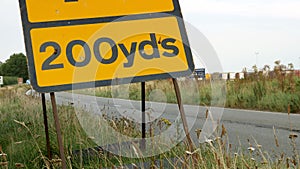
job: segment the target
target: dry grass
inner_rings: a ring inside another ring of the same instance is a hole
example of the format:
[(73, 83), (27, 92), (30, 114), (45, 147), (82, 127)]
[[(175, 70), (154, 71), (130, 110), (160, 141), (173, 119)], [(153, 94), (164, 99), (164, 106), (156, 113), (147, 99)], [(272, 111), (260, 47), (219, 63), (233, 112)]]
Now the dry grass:
[[(289, 157), (281, 153), (276, 159), (270, 158), (268, 154), (264, 152), (263, 148), (257, 143), (248, 147), (240, 147), (234, 150), (228, 139), (228, 131), (224, 125), (220, 125), (212, 140), (207, 140), (205, 143), (199, 144), (194, 152), (187, 151), (189, 146), (185, 140), (168, 152), (149, 158), (133, 159), (116, 156), (97, 149), (93, 139), (86, 136), (81, 127), (75, 114), (74, 109), (70, 106), (59, 106), (59, 115), (62, 125), (68, 168), (114, 168), (114, 166), (124, 166), (124, 168), (129, 165), (138, 167), (141, 163), (147, 164), (147, 168), (176, 168), (231, 169), (242, 168), (250, 169), (257, 168), (270, 169), (299, 168), (299, 154), (295, 151), (293, 156)], [(46, 156), (44, 130), (41, 104), (39, 98), (26, 97), (23, 94), (26, 89), (18, 87), (8, 90), (0, 90), (0, 122), (1, 126), (0, 135), (0, 169), (15, 168), (48, 168), (46, 167), (60, 168), (61, 162), (58, 156), (56, 138), (50, 106), (48, 104), (51, 143), (54, 157), (51, 161)], [(113, 118), (103, 117), (109, 120), (112, 127), (124, 134), (138, 137), (142, 134), (139, 131), (140, 126), (130, 122), (125, 118)], [(151, 130), (157, 130), (167, 128), (171, 123), (165, 119), (159, 119), (152, 124)], [(295, 141), (297, 137), (291, 134), (291, 141)], [(201, 133), (201, 128), (194, 132)], [(276, 132), (274, 132), (274, 138), (276, 141)], [(90, 153), (86, 153), (87, 148)], [(197, 158), (196, 163), (193, 159)], [(297, 144), (294, 142), (294, 148)]]

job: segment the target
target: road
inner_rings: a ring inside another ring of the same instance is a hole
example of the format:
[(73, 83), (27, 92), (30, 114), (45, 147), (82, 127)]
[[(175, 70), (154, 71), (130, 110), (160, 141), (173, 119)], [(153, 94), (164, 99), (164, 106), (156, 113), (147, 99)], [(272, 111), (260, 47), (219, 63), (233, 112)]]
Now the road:
[[(220, 124), (224, 125), (227, 131), (229, 141), (232, 146), (233, 152), (241, 151), (241, 148), (245, 150), (250, 146), (256, 147), (256, 143), (262, 146), (262, 150), (268, 152), (271, 158), (274, 154), (278, 154), (283, 152), (288, 155), (292, 155), (292, 147), (289, 137), (291, 133), (298, 135), (298, 138), (296, 139), (297, 151), (300, 152), (300, 115), (292, 114), (289, 116), (285, 113), (281, 113), (265, 112), (249, 110), (239, 110), (233, 109), (211, 108), (209, 112), (212, 112), (212, 115), (215, 119), (220, 117)], [(118, 99), (103, 98), (63, 92), (60, 93), (56, 93), (56, 99), (58, 104), (71, 104), (75, 107), (91, 107), (92, 104), (96, 104), (100, 109), (104, 108), (113, 112), (120, 112), (119, 116), (124, 116), (138, 122), (141, 122), (140, 101), (133, 101)], [(184, 106), (193, 141), (197, 143), (199, 141), (195, 132), (196, 129), (200, 129), (210, 131), (212, 124), (207, 122), (210, 127), (205, 127), (205, 123), (209, 114), (207, 114), (207, 108), (199, 106)], [(152, 113), (147, 115), (147, 122), (159, 117), (168, 119), (169, 121), (174, 122), (176, 118), (180, 117), (177, 105), (175, 104), (166, 104), (147, 102), (146, 106), (146, 110)], [(276, 146), (274, 134), (274, 128), (275, 130), (279, 146)], [(214, 139), (215, 136), (206, 135), (210, 139)], [(202, 142), (206, 140), (207, 138), (202, 138)]]

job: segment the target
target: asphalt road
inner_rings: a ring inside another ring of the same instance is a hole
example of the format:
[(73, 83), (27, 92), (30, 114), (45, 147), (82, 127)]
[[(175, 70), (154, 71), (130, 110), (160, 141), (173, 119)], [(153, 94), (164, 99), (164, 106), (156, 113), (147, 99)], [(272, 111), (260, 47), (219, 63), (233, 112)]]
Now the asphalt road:
[[(207, 107), (191, 106), (184, 106), (186, 113), (188, 123), (190, 128), (190, 132), (195, 143), (199, 143), (199, 140), (195, 132), (196, 129), (202, 129), (204, 134), (200, 137), (200, 142), (205, 142), (209, 139), (214, 139), (217, 135), (210, 135), (211, 131), (216, 125), (211, 119), (213, 118), (216, 120), (220, 119), (220, 124), (225, 126), (228, 136), (229, 141), (232, 146), (233, 152), (236, 152), (246, 150), (250, 146), (256, 147), (256, 143), (262, 146), (262, 150), (268, 152), (271, 158), (276, 154), (283, 153), (290, 155), (292, 154), (292, 150), (291, 141), (289, 137), (291, 133), (298, 135), (296, 142), (297, 151), (300, 152), (300, 115), (291, 114), (289, 117), (286, 113), (260, 112), (260, 111), (213, 108), (207, 113)], [(140, 102), (118, 99), (111, 99), (62, 92), (60, 93), (56, 93), (56, 99), (58, 104), (71, 104), (75, 107), (85, 108), (88, 111), (97, 111), (106, 109), (114, 115), (125, 116), (128, 118), (137, 122), (141, 122)], [(159, 117), (168, 119), (169, 121), (173, 122), (180, 117), (178, 108), (176, 104), (167, 104), (147, 102), (146, 107), (147, 112), (146, 120), (149, 122)], [(276, 144), (274, 134), (274, 128), (278, 142), (278, 147)], [(99, 109), (95, 110), (92, 105), (97, 105)]]

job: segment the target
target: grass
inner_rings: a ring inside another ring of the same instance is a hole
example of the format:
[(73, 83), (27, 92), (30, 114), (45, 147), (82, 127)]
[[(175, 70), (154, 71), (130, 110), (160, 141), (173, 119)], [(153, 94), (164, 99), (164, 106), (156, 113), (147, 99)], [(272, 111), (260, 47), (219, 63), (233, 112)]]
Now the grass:
[[(214, 140), (207, 140), (206, 143), (196, 145), (196, 149), (193, 152), (189, 151), (187, 143), (184, 141), (180, 143), (168, 152), (163, 153), (154, 157), (135, 159), (121, 157), (107, 153), (95, 148), (97, 145), (94, 143), (93, 138), (89, 138), (82, 129), (77, 118), (74, 108), (71, 106), (58, 106), (60, 122), (61, 121), (68, 168), (102, 168), (118, 166), (135, 165), (142, 163), (147, 163), (148, 168), (195, 168), (214, 169), (241, 168), (251, 169), (254, 168), (299, 168), (299, 155), (295, 152), (293, 156), (278, 155), (276, 159), (270, 159), (267, 154), (263, 152), (262, 147), (257, 143), (251, 146), (249, 152), (246, 147), (232, 147), (228, 140), (227, 132), (225, 126), (220, 126), (216, 132)], [(15, 87), (15, 88), (4, 90), (0, 90), (0, 123), (1, 127), (0, 134), (0, 169), (15, 168), (60, 168), (60, 162), (53, 119), (50, 106), (48, 102), (48, 112), (51, 143), (53, 156), (52, 160), (48, 159), (46, 151), (42, 111), (40, 98), (24, 97), (25, 87)], [(124, 134), (136, 137), (140, 137), (139, 126), (133, 123), (128, 122), (127, 118), (109, 118), (105, 116), (103, 118), (109, 121), (111, 126)], [(152, 126), (152, 130), (167, 128), (170, 123), (165, 119), (158, 119)], [(89, 148), (92, 153), (86, 154), (85, 150)], [(159, 86), (155, 86), (163, 90), (170, 90)], [(137, 97), (140, 95), (137, 94), (131, 97)], [(297, 137), (291, 137), (294, 141)], [(250, 150), (255, 147), (255, 151)], [(130, 90), (135, 90), (137, 87)], [(185, 93), (187, 95), (192, 93)]]
[[(224, 83), (222, 80), (212, 85), (207, 81), (199, 81), (198, 84), (193, 81), (189, 80), (187, 81), (178, 81), (180, 87), (182, 98), (183, 104), (206, 105), (210, 105), (212, 98), (211, 94), (213, 88), (223, 87)], [(94, 95), (98, 97), (119, 98), (123, 99), (136, 100), (140, 100), (141, 93), (140, 90), (140, 83), (133, 83), (129, 84), (114, 86), (102, 87), (90, 89), (86, 89), (74, 91), (74, 92), (84, 94)], [(172, 80), (168, 79), (166, 80), (160, 80), (148, 82), (146, 84), (146, 100), (149, 101), (164, 102), (171, 103), (175, 103), (177, 102)]]
[[(199, 105), (211, 105), (212, 101), (214, 106), (224, 106), (228, 108), (248, 109), (257, 110), (277, 112), (287, 112), (289, 106), (291, 113), (300, 113), (300, 78), (296, 77), (291, 78), (287, 78), (283, 80), (274, 78), (263, 78), (231, 81), (223, 82), (225, 81), (192, 81), (194, 80), (179, 81), (183, 100), (184, 104)], [(75, 92), (99, 96), (97, 97), (121, 98), (133, 100), (140, 100), (140, 84), (130, 84), (128, 85), (122, 85), (114, 87), (104, 87), (92, 89), (85, 89)], [(146, 100), (171, 103), (176, 103), (176, 97), (172, 82), (169, 80), (156, 80), (158, 81), (146, 82), (146, 96), (154, 94), (156, 98), (147, 97)], [(217, 100), (224, 97), (224, 99)], [(222, 93), (218, 93), (219, 90)]]
[(267, 111), (286, 112), (288, 111), (288, 107), (290, 107), (290, 113), (300, 113), (300, 78), (295, 78), (292, 79), (294, 80), (286, 79), (282, 82), (277, 79), (259, 79), (254, 81), (250, 80), (244, 80), (233, 82), (227, 82), (227, 96), (226, 107), (248, 109), (263, 110)]

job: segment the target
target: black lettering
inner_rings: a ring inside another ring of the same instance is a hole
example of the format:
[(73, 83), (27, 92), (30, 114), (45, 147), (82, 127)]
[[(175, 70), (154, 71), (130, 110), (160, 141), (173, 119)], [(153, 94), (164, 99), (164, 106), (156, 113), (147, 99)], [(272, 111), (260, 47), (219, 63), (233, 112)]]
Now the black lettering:
[(177, 41), (175, 39), (171, 38), (166, 38), (168, 39), (164, 39), (162, 42), (162, 44), (161, 44), (164, 49), (168, 50), (172, 50), (172, 52), (163, 52), (163, 56), (169, 57), (173, 57), (178, 55), (179, 54), (179, 50), (175, 45), (168, 45), (168, 43), (173, 43), (173, 44)]
[[(140, 54), (144, 59), (148, 59), (159, 58), (160, 56), (157, 43), (156, 37), (155, 33), (151, 33), (150, 36), (151, 40), (150, 41), (148, 40), (142, 41), (139, 46), (139, 52)], [(151, 54), (147, 54), (145, 51), (145, 46), (146, 46), (149, 45), (153, 48), (153, 53)]]
[[(83, 67), (90, 63), (91, 57), (91, 53), (90, 49), (86, 43), (87, 42), (85, 42), (81, 40), (73, 40), (75, 41), (71, 41), (67, 46), (66, 52), (67, 58), (70, 64), (77, 67)], [(73, 47), (76, 45), (78, 45), (83, 47), (85, 55), (84, 58), (84, 60), (80, 62), (78, 62), (74, 59), (73, 52)]]
[(56, 58), (57, 60), (57, 58), (61, 53), (61, 47), (55, 42), (47, 42), (43, 44), (42, 44), (40, 48), (40, 52), (42, 53), (47, 51), (45, 50), (49, 47), (53, 47), (54, 48), (54, 52), (53, 53), (50, 57), (46, 59), (44, 63), (42, 65), (42, 70), (48, 70), (55, 69), (64, 68), (64, 65), (62, 63), (58, 64), (51, 64)]
[(119, 44), (119, 46), (123, 53), (126, 57), (128, 62), (126, 63), (124, 63), (124, 67), (132, 67), (134, 60), (135, 55), (137, 47), (137, 42), (133, 42), (131, 45), (130, 53), (128, 50), (127, 50), (124, 44)]
[[(97, 60), (101, 63), (106, 64), (110, 64), (116, 61), (116, 60), (118, 56), (118, 49), (115, 43), (112, 39), (108, 38), (101, 38), (97, 40), (96, 41), (94, 44), (94, 53)], [(107, 43), (111, 46), (112, 54), (111, 58), (110, 59), (106, 59), (101, 56), (100, 49), (99, 49), (101, 44), (103, 43)]]
[(78, 2), (78, 0), (65, 0), (65, 2)]

